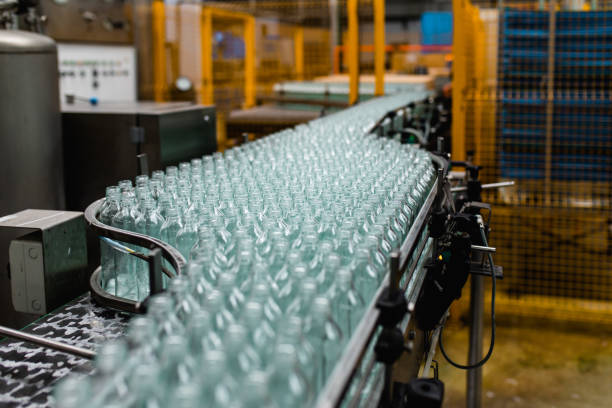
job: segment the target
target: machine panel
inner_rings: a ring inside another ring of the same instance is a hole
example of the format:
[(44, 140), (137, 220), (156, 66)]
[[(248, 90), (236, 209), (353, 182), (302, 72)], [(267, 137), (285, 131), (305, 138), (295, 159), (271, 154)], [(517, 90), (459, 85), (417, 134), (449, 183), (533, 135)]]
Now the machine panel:
[(130, 46), (119, 46), (84, 44), (58, 44), (58, 58), (60, 81), (60, 93), (62, 100), (66, 101), (66, 94), (74, 95), (78, 98), (88, 99), (93, 98), (103, 102), (133, 102), (137, 100), (136, 58), (135, 49)]

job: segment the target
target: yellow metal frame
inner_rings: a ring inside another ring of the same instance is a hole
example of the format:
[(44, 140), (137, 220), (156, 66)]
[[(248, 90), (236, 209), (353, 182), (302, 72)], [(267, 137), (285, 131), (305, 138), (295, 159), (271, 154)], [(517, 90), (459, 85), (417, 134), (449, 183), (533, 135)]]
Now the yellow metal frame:
[(358, 16), (358, 0), (347, 0), (347, 7), (348, 29), (348, 36), (347, 40), (348, 44), (348, 61), (349, 83), (349, 104), (351, 105), (357, 103), (359, 96), (359, 39)]
[(300, 81), (304, 80), (304, 28), (299, 26), (295, 27), (293, 32), (294, 52), (295, 71), (296, 79)]
[(152, 41), (153, 51), (153, 79), (154, 85), (153, 89), (155, 102), (160, 102), (164, 101), (167, 90), (166, 68), (165, 33), (165, 8), (163, 0), (155, 0), (152, 5), (152, 29), (153, 37)]
[(380, 96), (384, 95), (385, 56), (385, 0), (374, 0), (373, 6), (374, 16), (374, 60), (375, 82), (375, 95)]
[(202, 75), (201, 84), (198, 90), (199, 99), (201, 103), (209, 105), (214, 103), (213, 66), (212, 55), (213, 33), (213, 19), (218, 18), (242, 22), (244, 26), (245, 60), (245, 97), (244, 108), (254, 107), (256, 96), (255, 49), (255, 18), (250, 14), (225, 10), (212, 7), (202, 7), (201, 30), (201, 59)]

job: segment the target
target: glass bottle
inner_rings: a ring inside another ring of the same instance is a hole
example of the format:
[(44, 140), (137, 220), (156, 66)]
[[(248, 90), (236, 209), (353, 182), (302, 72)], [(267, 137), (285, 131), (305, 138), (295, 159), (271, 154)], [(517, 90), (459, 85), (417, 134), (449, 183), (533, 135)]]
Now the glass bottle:
[(371, 264), (370, 256), (370, 252), (366, 247), (361, 247), (356, 250), (355, 258), (350, 266), (354, 281), (355, 288), (365, 301), (372, 298), (382, 279), (380, 271)]
[(175, 334), (170, 334), (163, 340), (160, 357), (160, 365), (161, 369), (160, 376), (160, 380), (170, 386), (175, 385), (188, 383), (194, 377), (195, 363), (188, 352), (188, 345), (184, 336)]
[[(101, 283), (103, 288), (109, 293), (116, 294), (116, 276), (115, 255), (115, 251), (108, 243), (103, 240), (100, 240), (101, 260)], [(111, 186), (106, 189), (106, 198), (99, 215), (99, 221), (107, 225), (112, 225), (112, 220), (119, 210), (120, 191), (118, 187)]]
[(159, 368), (157, 364), (149, 361), (144, 362), (138, 362), (134, 368), (129, 378), (129, 385), (130, 395), (128, 401), (131, 399), (132, 403), (128, 403), (129, 407), (140, 408), (159, 406), (161, 402), (158, 378), (159, 378)]
[(317, 369), (317, 362), (316, 355), (318, 351), (314, 349), (311, 343), (303, 336), (303, 330), (304, 322), (308, 319), (293, 315), (289, 315), (282, 321), (277, 330), (276, 345), (289, 344), (295, 347), (296, 351), (297, 362), (301, 370), (304, 374), (312, 391), (316, 379)]
[(268, 376), (264, 371), (256, 370), (251, 372), (247, 375), (241, 388), (242, 390), (239, 396), (240, 398), (240, 404), (241, 408), (260, 408), (264, 407), (271, 408), (280, 408), (270, 397), (268, 391)]
[(350, 270), (341, 267), (337, 272), (335, 283), (329, 290), (327, 296), (331, 304), (332, 313), (342, 332), (347, 338), (352, 335), (362, 316), (363, 311), (365, 307), (365, 303), (362, 297), (353, 287), (352, 274)]
[(254, 301), (250, 301), (245, 304), (241, 319), (242, 323), (249, 331), (249, 339), (253, 347), (259, 356), (260, 360), (265, 364), (269, 361), (272, 355), (276, 334), (274, 329), (264, 317), (263, 312), (263, 307), (261, 303)]
[(329, 300), (322, 296), (314, 298), (311, 309), (311, 315), (307, 322), (305, 330), (305, 336), (318, 353), (316, 357), (318, 371), (315, 378), (314, 387), (317, 392), (323, 388), (328, 377), (333, 369), (342, 349), (343, 343), (343, 334), (331, 314), (331, 308)]
[[(137, 282), (135, 276), (135, 257), (126, 252), (115, 250), (115, 269), (116, 289), (114, 295), (122, 297), (134, 298), (137, 291)], [(119, 210), (112, 219), (112, 226), (123, 230), (135, 232), (135, 214), (132, 197), (126, 192), (123, 192), (121, 198)]]
[(250, 343), (245, 341), (248, 336), (248, 330), (243, 325), (234, 323), (229, 325), (224, 337), (224, 344), (228, 361), (228, 366), (229, 374), (240, 383), (240, 380), (244, 378), (249, 373), (262, 367), (262, 362), (257, 352)]
[(169, 281), (168, 287), (168, 291), (173, 299), (175, 307), (174, 312), (177, 318), (185, 325), (190, 320), (190, 316), (201, 308), (196, 300), (191, 296), (189, 279), (183, 275), (179, 275)]
[(89, 376), (72, 374), (60, 381), (58, 385), (54, 390), (54, 395), (55, 403), (58, 408), (80, 408), (90, 403), (92, 393), (91, 388), (91, 382)]
[(304, 319), (309, 317), (312, 303), (317, 294), (317, 283), (313, 278), (305, 277), (301, 282), (298, 295), (290, 304), (287, 308), (287, 315), (294, 315)]
[[(178, 232), (183, 228), (183, 224), (179, 216), (178, 209), (175, 207), (171, 207), (167, 209), (167, 216), (165, 221), (162, 225), (160, 232), (162, 241), (163, 241), (176, 248), (178, 248), (177, 239)], [(173, 269), (169, 262), (164, 259), (163, 264), (166, 268)], [(168, 281), (167, 277), (164, 275), (163, 279), (165, 287), (167, 285)]]
[(300, 285), (303, 279), (305, 279), (308, 275), (308, 270), (305, 264), (298, 263), (293, 265), (287, 265), (288, 272), (287, 274), (287, 278), (284, 282), (280, 282), (280, 285), (278, 295), (278, 304), (283, 311), (286, 311), (292, 301), (298, 296), (300, 289)]
[(185, 259), (189, 259), (192, 247), (197, 243), (198, 235), (196, 219), (192, 213), (186, 212), (184, 219), (184, 223), (177, 233), (176, 238), (177, 249), (179, 250)]
[(276, 301), (275, 297), (271, 295), (270, 285), (265, 282), (256, 282), (252, 288), (249, 300), (255, 301), (261, 303), (263, 307), (264, 316), (273, 327), (275, 328), (284, 313)]
[(213, 350), (218, 350), (222, 348), (223, 344), (221, 337), (219, 335), (214, 329), (212, 322), (212, 317), (208, 310), (196, 309), (190, 316), (187, 328), (188, 340), (192, 356), (199, 356), (207, 353)]
[(148, 315), (152, 318), (156, 325), (158, 333), (164, 336), (172, 334), (181, 333), (184, 331), (184, 326), (177, 318), (174, 312), (174, 308), (175, 306), (173, 301), (169, 294), (165, 293), (160, 293), (150, 298), (148, 308)]
[(334, 278), (338, 270), (341, 266), (341, 260), (340, 256), (335, 253), (328, 254), (323, 263), (323, 265), (319, 273), (315, 277), (319, 294), (324, 294), (334, 282)]
[(274, 353), (274, 360), (272, 364), (272, 373), (269, 380), (270, 395), (272, 400), (280, 407), (303, 407), (310, 406), (312, 395), (310, 387), (305, 376), (298, 367), (296, 356), (297, 352), (295, 346), (290, 344), (280, 344), (276, 349)]
[(346, 267), (352, 262), (355, 254), (355, 250), (352, 235), (352, 231), (348, 229), (341, 228), (339, 232), (338, 246), (335, 252), (340, 256), (341, 262), (341, 266)]
[(229, 325), (236, 321), (232, 313), (225, 307), (225, 303), (223, 295), (219, 290), (212, 290), (207, 297), (205, 308), (208, 310), (211, 315), (214, 329), (218, 334), (224, 333)]

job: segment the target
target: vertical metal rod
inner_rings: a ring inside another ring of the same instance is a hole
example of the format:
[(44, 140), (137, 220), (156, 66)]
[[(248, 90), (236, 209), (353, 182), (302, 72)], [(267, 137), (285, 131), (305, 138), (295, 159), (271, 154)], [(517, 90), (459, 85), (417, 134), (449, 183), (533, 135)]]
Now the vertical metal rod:
[(201, 60), (202, 78), (197, 87), (199, 97), (198, 102), (205, 105), (212, 105), (214, 102), (213, 79), (213, 52), (212, 45), (213, 39), (212, 18), (213, 18), (211, 9), (207, 7), (202, 7), (201, 28)]
[(552, 164), (553, 123), (554, 109), (554, 78), (555, 64), (556, 8), (556, 0), (549, 0), (549, 24), (548, 47), (547, 85), (546, 100), (545, 157), (544, 179), (545, 195), (545, 203), (550, 203), (551, 188)]
[(437, 151), (440, 153), (444, 153), (444, 137), (440, 136), (437, 139)]
[(391, 290), (389, 290), (389, 296), (392, 297), (392, 294), (396, 293), (399, 288), (399, 283), (400, 279), (399, 274), (399, 268), (400, 256), (399, 252), (395, 251), (390, 254), (390, 278), (389, 285)]
[(161, 292), (163, 289), (163, 283), (161, 263), (162, 259), (161, 250), (157, 248), (150, 250), (149, 257), (149, 275), (150, 295), (154, 295)]
[(348, 59), (349, 81), (349, 104), (352, 105), (358, 102), (359, 96), (359, 43), (358, 0), (347, 0), (347, 7), (348, 29)]
[(384, 95), (385, 56), (385, 0), (374, 0), (374, 45), (375, 91), (375, 96), (380, 96)]
[(256, 84), (255, 37), (255, 18), (251, 16), (245, 17), (244, 26), (245, 54), (245, 97), (244, 108), (250, 108), (256, 105)]
[(293, 37), (294, 43), (294, 60), (295, 68), (296, 80), (300, 81), (304, 80), (304, 28), (300, 26), (295, 28)]
[[(470, 324), (468, 364), (472, 365), (478, 363), (482, 357), (483, 329), (484, 290), (483, 277), (480, 275), (471, 274), (470, 302)], [(480, 408), (482, 403), (482, 367), (467, 370), (467, 393), (466, 404), (467, 408)]]
[(331, 74), (336, 74), (340, 71), (334, 67), (341, 64), (340, 61), (336, 61), (336, 50), (339, 43), (338, 37), (339, 29), (339, 24), (338, 5), (337, 0), (329, 0), (330, 29), (330, 64)]

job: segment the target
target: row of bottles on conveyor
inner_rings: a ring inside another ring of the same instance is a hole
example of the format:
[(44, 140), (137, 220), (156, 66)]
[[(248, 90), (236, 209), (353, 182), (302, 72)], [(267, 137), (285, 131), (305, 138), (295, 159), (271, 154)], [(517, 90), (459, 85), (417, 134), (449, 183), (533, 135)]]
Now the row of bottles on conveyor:
[[(399, 97), (387, 97), (227, 151), (144, 176), (109, 187), (99, 218), (108, 225), (156, 237), (176, 247), (189, 262), (180, 276), (166, 282), (167, 291), (151, 298), (146, 316), (132, 319), (125, 340), (107, 343), (100, 349), (94, 377), (69, 378), (56, 391), (61, 406), (75, 406), (93, 398), (94, 406), (191, 406), (311, 406), (386, 273), (390, 252), (402, 243), (434, 180), (433, 168), (426, 152), (364, 133), (385, 111), (408, 102)], [(139, 300), (148, 295), (148, 270), (145, 262), (119, 251), (102, 240), (102, 278), (106, 291)], [(127, 396), (120, 395), (125, 388), (131, 390)]]

